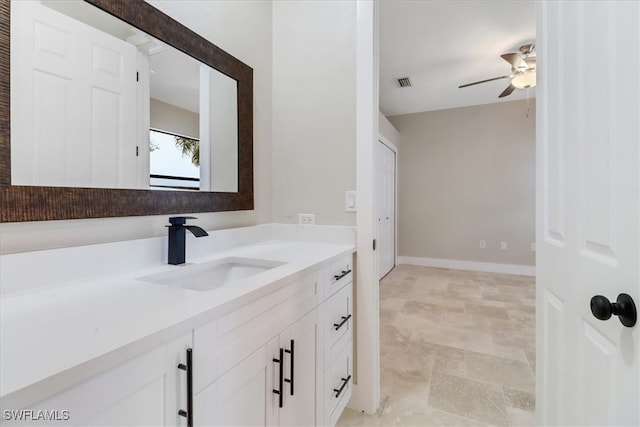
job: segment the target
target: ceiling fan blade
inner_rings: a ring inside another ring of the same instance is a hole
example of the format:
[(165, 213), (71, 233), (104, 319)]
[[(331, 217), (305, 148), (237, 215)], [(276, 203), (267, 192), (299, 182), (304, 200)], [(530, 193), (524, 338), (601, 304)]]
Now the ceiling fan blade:
[(502, 76), (488, 79), (475, 82), (458, 86), (458, 88), (462, 88), (470, 86), (488, 82), (501, 79), (514, 77), (510, 75), (504, 75), (506, 76)]
[(508, 53), (506, 54), (502, 54), (501, 57), (512, 65), (512, 67), (517, 69), (520, 68), (526, 68), (527, 66), (526, 62), (525, 62), (519, 54), (515, 53)]
[(510, 84), (499, 96), (499, 98), (505, 97), (511, 94), (516, 88), (513, 84)]

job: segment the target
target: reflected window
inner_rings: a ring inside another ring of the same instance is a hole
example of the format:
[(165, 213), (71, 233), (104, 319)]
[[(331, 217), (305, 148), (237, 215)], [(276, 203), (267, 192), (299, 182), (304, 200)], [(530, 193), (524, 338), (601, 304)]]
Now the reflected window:
[(200, 140), (153, 129), (150, 129), (150, 187), (155, 190), (164, 188), (190, 190), (199, 190), (200, 186)]

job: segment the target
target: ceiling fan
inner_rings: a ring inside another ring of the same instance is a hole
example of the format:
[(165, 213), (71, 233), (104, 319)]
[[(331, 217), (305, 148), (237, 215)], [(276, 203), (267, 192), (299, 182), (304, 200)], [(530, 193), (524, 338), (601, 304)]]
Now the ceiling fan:
[(525, 44), (519, 48), (519, 53), (514, 52), (501, 55), (501, 57), (511, 65), (511, 74), (470, 83), (459, 86), (459, 88), (463, 88), (496, 80), (511, 78), (509, 86), (498, 96), (501, 98), (510, 95), (516, 89), (524, 89), (536, 86), (536, 58), (534, 50), (535, 44)]

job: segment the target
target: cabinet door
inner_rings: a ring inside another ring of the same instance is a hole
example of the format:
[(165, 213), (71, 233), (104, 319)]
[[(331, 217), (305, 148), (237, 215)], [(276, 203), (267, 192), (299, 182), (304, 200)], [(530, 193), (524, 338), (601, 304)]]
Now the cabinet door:
[(188, 405), (187, 388), (187, 377), (188, 373), (184, 370), (178, 368), (178, 364), (187, 364), (186, 355), (187, 349), (192, 348), (192, 332), (188, 333), (173, 340), (166, 345), (166, 371), (164, 387), (165, 405), (164, 411), (165, 417), (165, 426), (170, 426), (183, 427), (187, 426), (187, 421), (185, 417), (178, 415), (178, 410), (187, 410)]
[[(24, 408), (36, 413), (40, 411), (56, 418), (55, 425), (94, 426), (162, 426), (164, 422), (165, 347), (161, 346), (99, 374), (67, 390)], [(2, 426), (47, 425), (46, 421), (35, 419), (26, 421), (12, 420), (3, 420)]]
[(274, 338), (213, 383), (206, 387), (194, 397), (194, 426), (244, 426), (273, 425), (277, 423), (272, 405), (266, 404), (272, 400), (274, 371), (276, 380), (279, 367), (274, 363), (272, 355), (278, 353), (278, 339)]
[(158, 378), (150, 384), (128, 396), (127, 396), (108, 408), (92, 417), (79, 425), (83, 426), (127, 426), (136, 427), (152, 425), (160, 426), (164, 423), (163, 414), (164, 384), (162, 378)]
[[(307, 426), (315, 424), (316, 391), (317, 347), (318, 323), (316, 309), (299, 320), (286, 330), (280, 334), (280, 347), (284, 348), (284, 387), (283, 406), (279, 411), (279, 426)], [(276, 409), (278, 406), (278, 396), (274, 395), (272, 404)]]

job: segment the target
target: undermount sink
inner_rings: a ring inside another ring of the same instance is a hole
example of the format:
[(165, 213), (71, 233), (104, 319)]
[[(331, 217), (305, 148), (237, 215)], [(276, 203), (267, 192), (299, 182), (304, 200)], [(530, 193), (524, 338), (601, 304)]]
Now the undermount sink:
[(231, 288), (236, 285), (240, 285), (243, 280), (255, 275), (275, 268), (284, 264), (283, 262), (237, 257), (231, 257), (199, 264), (187, 264), (177, 267), (172, 271), (145, 276), (136, 279), (151, 283), (180, 287), (197, 291), (208, 291), (223, 287)]

